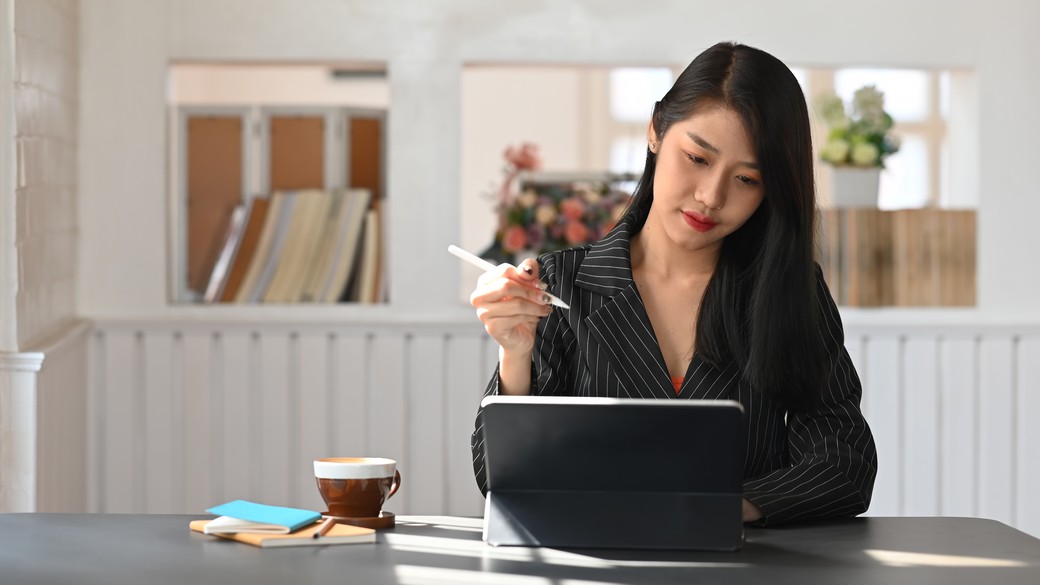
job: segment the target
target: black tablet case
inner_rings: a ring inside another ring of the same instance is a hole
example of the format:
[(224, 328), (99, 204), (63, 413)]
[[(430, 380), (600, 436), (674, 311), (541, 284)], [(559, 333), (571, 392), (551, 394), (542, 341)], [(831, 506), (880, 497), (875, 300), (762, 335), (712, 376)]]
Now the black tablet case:
[(742, 407), (733, 401), (599, 399), (495, 396), (484, 399), (483, 417), (488, 485), (484, 522), (484, 540), (493, 545), (547, 546), (552, 547), (711, 550), (736, 550), (742, 546), (742, 470), (745, 453), (745, 434)]

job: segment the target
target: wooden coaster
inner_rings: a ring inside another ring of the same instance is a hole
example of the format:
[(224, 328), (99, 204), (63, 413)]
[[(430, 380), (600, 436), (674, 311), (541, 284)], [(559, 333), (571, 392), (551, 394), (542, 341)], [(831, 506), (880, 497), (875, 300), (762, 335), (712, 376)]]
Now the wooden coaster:
[(395, 517), (394, 513), (387, 511), (381, 511), (377, 517), (350, 517), (332, 516), (325, 512), (322, 514), (324, 518), (333, 518), (340, 523), (375, 529), (395, 528)]

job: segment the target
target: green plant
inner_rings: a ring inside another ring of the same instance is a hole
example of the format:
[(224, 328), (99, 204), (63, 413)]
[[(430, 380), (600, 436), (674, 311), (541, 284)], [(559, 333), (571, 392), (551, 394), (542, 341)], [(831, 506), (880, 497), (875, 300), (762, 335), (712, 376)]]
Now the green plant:
[(871, 84), (861, 88), (855, 92), (849, 113), (841, 98), (833, 92), (819, 96), (815, 109), (829, 129), (827, 141), (820, 151), (821, 160), (835, 166), (884, 167), (885, 158), (899, 150), (899, 141), (892, 133), (893, 119), (884, 109), (884, 94)]

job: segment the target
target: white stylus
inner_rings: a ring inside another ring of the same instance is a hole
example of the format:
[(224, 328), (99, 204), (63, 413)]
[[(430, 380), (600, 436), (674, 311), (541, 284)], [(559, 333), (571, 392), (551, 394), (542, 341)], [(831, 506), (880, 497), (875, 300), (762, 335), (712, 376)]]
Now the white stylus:
[[(468, 262), (473, 265), (485, 271), (493, 270), (497, 267), (493, 264), (473, 254), (454, 245), (448, 245), (448, 251), (457, 257)], [(557, 297), (547, 293), (551, 304), (566, 309), (570, 309), (569, 305)]]

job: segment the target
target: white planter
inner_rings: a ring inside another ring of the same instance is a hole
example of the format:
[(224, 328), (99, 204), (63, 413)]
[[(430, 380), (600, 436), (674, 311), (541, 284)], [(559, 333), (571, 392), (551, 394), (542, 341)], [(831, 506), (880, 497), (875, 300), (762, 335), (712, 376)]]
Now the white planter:
[(880, 177), (881, 168), (875, 167), (867, 168), (847, 167), (831, 167), (832, 185), (831, 193), (833, 206), (837, 208), (877, 208)]

